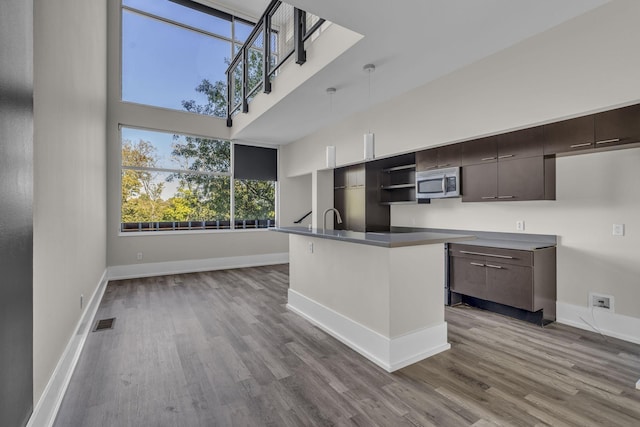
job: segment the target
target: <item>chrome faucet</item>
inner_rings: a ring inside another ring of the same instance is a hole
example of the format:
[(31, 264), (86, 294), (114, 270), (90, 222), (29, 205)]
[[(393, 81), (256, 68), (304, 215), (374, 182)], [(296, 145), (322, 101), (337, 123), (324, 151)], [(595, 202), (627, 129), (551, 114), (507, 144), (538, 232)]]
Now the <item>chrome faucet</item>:
[(339, 224), (343, 223), (342, 222), (341, 216), (338, 210), (334, 208), (329, 208), (325, 210), (323, 214), (323, 233), (325, 232), (326, 228), (326, 214), (331, 211), (335, 212), (335, 214), (337, 218), (337, 223)]

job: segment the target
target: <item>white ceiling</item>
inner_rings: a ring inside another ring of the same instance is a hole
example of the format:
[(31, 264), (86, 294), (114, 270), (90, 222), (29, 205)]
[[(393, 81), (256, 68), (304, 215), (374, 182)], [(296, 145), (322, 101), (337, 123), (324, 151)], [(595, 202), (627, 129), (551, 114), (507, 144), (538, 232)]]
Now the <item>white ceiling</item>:
[[(455, 70), (470, 64), (604, 4), (610, 0), (398, 0), (394, 1), (370, 0), (287, 0), (290, 4), (364, 35), (361, 41), (235, 135), (234, 139), (277, 144), (287, 144), (358, 112), (423, 85)], [(239, 2), (224, 0), (214, 2), (238, 9), (240, 4), (249, 9), (264, 11), (268, 0), (243, 0)], [(368, 63), (372, 63), (377, 67), (373, 76), (373, 94), (370, 102), (368, 76), (361, 68)], [(329, 115), (329, 100), (326, 90), (329, 86), (337, 88)]]

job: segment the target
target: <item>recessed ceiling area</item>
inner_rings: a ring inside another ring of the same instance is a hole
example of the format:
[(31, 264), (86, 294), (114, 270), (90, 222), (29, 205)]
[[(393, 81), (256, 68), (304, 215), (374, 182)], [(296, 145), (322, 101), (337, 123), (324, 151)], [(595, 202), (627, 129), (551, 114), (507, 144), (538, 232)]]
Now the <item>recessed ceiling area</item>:
[[(363, 39), (241, 130), (233, 134), (236, 140), (278, 144), (288, 144), (331, 124), (342, 120), (353, 114), (400, 95), (511, 46), (609, 2), (608, 0), (407, 0), (400, 2), (353, 0), (326, 0), (321, 2), (309, 0), (288, 0), (290, 4), (364, 35)], [(373, 91), (369, 100), (369, 80), (362, 67), (369, 62), (377, 66), (373, 77)], [(328, 86), (337, 88), (329, 115)], [(259, 0), (248, 0), (253, 4)]]

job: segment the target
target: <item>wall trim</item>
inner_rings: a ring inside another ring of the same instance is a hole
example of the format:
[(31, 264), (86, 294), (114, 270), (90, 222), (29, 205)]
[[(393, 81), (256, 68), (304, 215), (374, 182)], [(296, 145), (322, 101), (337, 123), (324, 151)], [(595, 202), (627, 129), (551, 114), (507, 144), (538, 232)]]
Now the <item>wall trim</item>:
[(640, 318), (632, 317), (609, 312), (601, 308), (594, 307), (592, 311), (589, 307), (581, 306), (565, 303), (557, 302), (557, 322), (582, 329), (598, 333), (591, 325), (595, 326), (601, 331), (603, 335), (638, 344), (640, 344)]
[(108, 282), (107, 269), (105, 269), (92, 296), (79, 320), (74, 332), (56, 366), (28, 422), (27, 427), (52, 427), (66, 391), (78, 361), (94, 319)]
[(108, 272), (107, 276), (109, 280), (116, 280), (166, 275), (218, 270), (281, 264), (289, 263), (289, 255), (287, 251), (280, 253), (273, 253), (243, 256), (214, 258), (192, 260), (172, 261), (153, 263), (144, 263), (127, 265), (113, 266), (108, 267)]
[(392, 372), (416, 362), (446, 350), (451, 347), (447, 340), (447, 325), (445, 321), (441, 324), (411, 332), (395, 338), (389, 338), (360, 324), (311, 299), (289, 288), (287, 308), (307, 320), (387, 371)]

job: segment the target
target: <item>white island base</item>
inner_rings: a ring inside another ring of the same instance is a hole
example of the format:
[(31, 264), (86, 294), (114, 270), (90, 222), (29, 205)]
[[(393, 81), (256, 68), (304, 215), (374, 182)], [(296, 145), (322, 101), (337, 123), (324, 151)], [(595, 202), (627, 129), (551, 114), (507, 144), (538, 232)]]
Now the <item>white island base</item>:
[(288, 292), (288, 308), (303, 317), (389, 372), (396, 370), (451, 348), (447, 338), (447, 326), (444, 320), (444, 275), (445, 255), (443, 242), (399, 247), (383, 247), (303, 235), (289, 234), (290, 288)]

